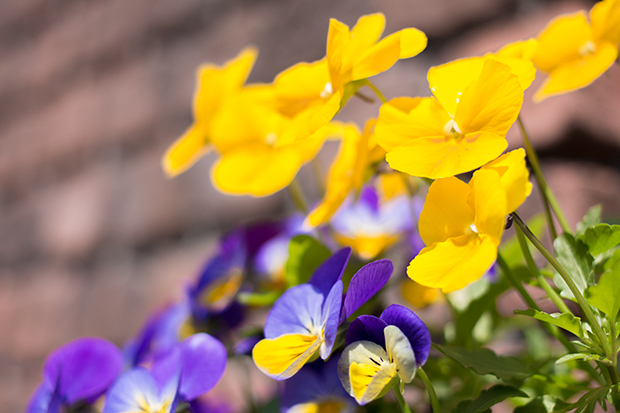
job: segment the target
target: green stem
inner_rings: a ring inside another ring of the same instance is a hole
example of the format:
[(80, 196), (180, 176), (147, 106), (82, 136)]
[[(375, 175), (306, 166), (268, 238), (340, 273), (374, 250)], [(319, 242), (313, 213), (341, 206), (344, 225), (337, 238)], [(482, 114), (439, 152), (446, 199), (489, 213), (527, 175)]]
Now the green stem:
[(289, 192), (293, 201), (295, 205), (302, 213), (307, 214), (308, 212), (308, 205), (304, 194), (300, 184), (296, 177), (294, 178), (288, 187)]
[(565, 303), (557, 293), (550, 285), (540, 272), (534, 261), (522, 231), (517, 225), (516, 230), (517, 238), (528, 267), (530, 271), (534, 276), (539, 284), (541, 286), (548, 296), (562, 313), (572, 313)]
[(540, 311), (539, 307), (530, 295), (525, 289), (520, 281), (516, 279), (516, 278), (503, 258), (498, 251), (497, 258), (497, 262), (506, 277), (512, 285), (519, 293), (526, 304), (530, 307)]
[[(503, 259), (499, 253), (497, 261), (502, 271), (521, 295), (524, 301), (532, 308), (536, 310), (541, 311), (540, 307), (535, 302), (514, 275), (507, 264)], [(576, 353), (577, 349), (560, 330), (560, 329), (553, 325), (546, 323), (542, 323), (543, 327), (565, 347), (569, 353)], [(580, 361), (579, 364), (582, 370), (588, 373), (593, 379), (598, 381), (603, 386), (600, 376), (592, 366), (588, 362)]]
[(552, 239), (557, 238), (557, 233), (555, 229), (549, 208), (552, 209), (560, 224), (564, 232), (572, 233), (571, 228), (562, 211), (553, 193), (546, 183), (538, 158), (529, 138), (529, 136), (527, 132), (520, 116), (517, 119), (523, 138), (528, 159), (533, 170), (542, 196), (548, 223)]
[(607, 357), (611, 359), (610, 355), (611, 349), (606, 336), (588, 304), (568, 273), (550, 252), (544, 246), (515, 212), (511, 214), (515, 222), (529, 240), (541, 253), (545, 258), (554, 268), (562, 278), (571, 291), (577, 302), (583, 314), (589, 323), (603, 348)]
[(315, 178), (317, 188), (321, 197), (323, 197), (326, 191), (325, 178), (322, 167), (321, 163), (318, 157), (315, 157), (311, 162), (314, 176)]
[(400, 392), (399, 385), (397, 385), (393, 388), (393, 392), (395, 395), (395, 397), (400, 408), (403, 413), (411, 413), (411, 411), (405, 401), (404, 398)]
[(382, 103), (386, 103), (388, 101), (387, 100), (383, 94), (380, 91), (370, 80), (366, 79), (366, 80), (365, 84), (370, 88), (381, 101)]
[(428, 392), (432, 407), (433, 413), (440, 413), (441, 409), (436, 393), (432, 384), (430, 380), (422, 368), (418, 368), (417, 373), (423, 382)]

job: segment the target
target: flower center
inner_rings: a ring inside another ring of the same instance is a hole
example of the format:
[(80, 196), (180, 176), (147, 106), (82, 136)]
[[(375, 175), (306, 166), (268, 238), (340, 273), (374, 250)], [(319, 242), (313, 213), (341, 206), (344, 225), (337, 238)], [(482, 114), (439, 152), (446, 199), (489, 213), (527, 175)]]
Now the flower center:
[(450, 119), (446, 124), (444, 127), (444, 133), (448, 136), (452, 135), (455, 139), (462, 135), (462, 131), (454, 120), (455, 119)]
[(479, 231), (476, 226), (475, 223), (472, 223), (465, 231), (466, 234), (479, 234)]
[(332, 83), (331, 82), (327, 82), (325, 85), (323, 90), (319, 94), (322, 99), (326, 99), (330, 97), (332, 95), (333, 91)]
[(596, 52), (596, 47), (595, 43), (589, 40), (583, 44), (579, 49), (579, 54), (583, 57), (590, 55)]
[(272, 146), (276, 146), (278, 139), (278, 138), (277, 134), (273, 132), (269, 132), (265, 137), (264, 140), (267, 145)]

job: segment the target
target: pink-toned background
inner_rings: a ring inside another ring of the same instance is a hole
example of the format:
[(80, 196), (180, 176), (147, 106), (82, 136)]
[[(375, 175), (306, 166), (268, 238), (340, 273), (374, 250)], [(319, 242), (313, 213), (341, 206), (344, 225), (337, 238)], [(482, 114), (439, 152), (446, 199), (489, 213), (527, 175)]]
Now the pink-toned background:
[[(429, 67), (456, 58), (493, 51), (506, 43), (535, 35), (555, 14), (591, 7), (592, 2), (521, 0), (135, 0), (0, 0), (0, 411), (21, 412), (38, 380), (45, 355), (56, 346), (81, 335), (102, 335), (120, 345), (138, 329), (148, 312), (167, 300), (176, 299), (214, 245), (221, 231), (254, 218), (277, 216), (292, 208), (286, 192), (262, 199), (223, 196), (213, 189), (208, 178), (212, 155), (175, 180), (166, 180), (158, 164), (163, 151), (191, 122), (190, 108), (196, 66), (205, 61), (221, 64), (250, 43), (262, 51), (250, 80), (269, 82), (280, 71), (297, 62), (315, 60), (323, 57), (329, 17), (335, 17), (352, 26), (361, 14), (382, 11), (387, 15), (387, 33), (414, 25), (429, 35), (429, 48), (415, 59), (401, 62), (375, 81), (388, 98), (403, 95), (428, 95), (425, 74)], [(528, 90), (522, 116), (541, 155), (545, 172), (573, 224), (592, 203), (602, 203), (606, 217), (620, 216), (620, 66), (616, 66), (587, 89), (534, 105)], [(358, 102), (344, 111), (341, 118), (361, 122), (377, 113), (377, 106)], [(509, 136), (512, 148), (520, 144), (520, 136), (513, 130)], [(302, 171), (302, 181), (308, 184), (309, 175)]]

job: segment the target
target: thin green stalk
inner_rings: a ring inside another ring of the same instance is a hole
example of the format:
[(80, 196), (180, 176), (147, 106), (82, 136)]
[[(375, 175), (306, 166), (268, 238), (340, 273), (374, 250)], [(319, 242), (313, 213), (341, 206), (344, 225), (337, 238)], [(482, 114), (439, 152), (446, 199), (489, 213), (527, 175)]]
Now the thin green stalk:
[(512, 285), (519, 293), (526, 304), (530, 307), (540, 311), (539, 307), (530, 295), (525, 289), (520, 281), (516, 279), (516, 278), (503, 258), (498, 251), (497, 258), (497, 262), (506, 277)]
[(541, 253), (555, 269), (567, 285), (576, 299), (583, 314), (589, 323), (603, 348), (607, 357), (611, 360), (611, 349), (606, 336), (588, 304), (568, 273), (550, 252), (544, 246), (538, 238), (533, 234), (522, 220), (517, 213), (512, 213), (513, 219), (529, 240)]
[(308, 204), (300, 184), (296, 177), (294, 178), (288, 187), (289, 192), (293, 201), (295, 205), (302, 213), (307, 214), (308, 210)]
[[(535, 310), (541, 311), (540, 307), (535, 302), (514, 275), (505, 261), (498, 252), (497, 262), (502, 271), (520, 294), (525, 303)], [(553, 325), (546, 323), (542, 323), (543, 327), (564, 346), (569, 353), (576, 353), (577, 349), (560, 330), (560, 329)], [(588, 362), (580, 361), (579, 364), (582, 370), (588, 373), (591, 377), (602, 385), (603, 385), (597, 372)]]
[(370, 88), (381, 101), (382, 103), (386, 103), (388, 101), (387, 100), (383, 94), (380, 91), (372, 82), (367, 79), (366, 80), (365, 84)]
[(325, 193), (326, 189), (325, 182), (325, 178), (322, 167), (321, 163), (318, 157), (315, 157), (311, 162), (314, 176), (316, 183), (317, 188), (321, 198)]
[(410, 409), (406, 403), (401, 393), (398, 385), (397, 385), (393, 388), (393, 392), (395, 395), (395, 397), (400, 408), (403, 413), (411, 413)]
[(418, 368), (417, 374), (423, 382), (428, 392), (431, 403), (432, 409), (434, 413), (440, 413), (441, 409), (436, 393), (432, 384), (430, 380), (422, 368)]
[(539, 284), (554, 303), (562, 313), (572, 313), (558, 294), (549, 284), (545, 278), (540, 272), (534, 261), (522, 231), (518, 226), (515, 228), (518, 241), (530, 272), (533, 274)]
[(572, 230), (561, 209), (553, 193), (546, 183), (538, 158), (529, 138), (529, 136), (527, 132), (520, 116), (517, 119), (523, 138), (527, 155), (535, 175), (545, 206), (545, 211), (552, 239), (557, 238), (557, 233), (554, 226), (549, 207), (552, 209), (560, 224), (564, 232), (572, 233)]

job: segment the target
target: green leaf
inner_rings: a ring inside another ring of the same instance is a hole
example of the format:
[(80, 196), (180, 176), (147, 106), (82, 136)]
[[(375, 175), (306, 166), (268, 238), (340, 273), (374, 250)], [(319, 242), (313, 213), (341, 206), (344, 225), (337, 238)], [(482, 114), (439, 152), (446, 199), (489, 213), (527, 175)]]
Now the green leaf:
[(620, 309), (620, 266), (615, 266), (611, 269), (602, 274), (597, 284), (588, 288), (585, 293), (585, 297), (589, 304), (606, 314), (614, 322)]
[(525, 363), (514, 357), (497, 356), (494, 352), (486, 348), (482, 348), (469, 351), (461, 347), (441, 346), (437, 345), (436, 348), (447, 356), (453, 359), (466, 368), (471, 368), (479, 374), (493, 374), (498, 378), (504, 380), (512, 380), (510, 379), (522, 380), (536, 373)]
[[(594, 257), (589, 253), (587, 245), (580, 240), (575, 239), (571, 234), (564, 233), (554, 240), (554, 246), (556, 253), (557, 260), (569, 274), (577, 287), (582, 294), (588, 286), (594, 284)], [(557, 273), (554, 277), (555, 284), (561, 289), (561, 295), (570, 299), (574, 299), (574, 296), (562, 278)]]
[(529, 309), (525, 310), (515, 310), (514, 313), (517, 314), (529, 316), (544, 322), (555, 325), (568, 331), (579, 337), (583, 337), (583, 329), (580, 318), (570, 313), (557, 313), (549, 314), (533, 309)]
[(576, 402), (571, 405), (567, 410), (575, 409), (573, 413), (593, 413), (597, 403), (604, 403), (608, 392), (609, 392), (610, 388), (606, 386), (602, 387), (596, 388), (586, 393)]
[(298, 235), (292, 239), (289, 248), (289, 258), (285, 266), (285, 279), (289, 287), (307, 282), (316, 268), (331, 255), (330, 250), (315, 239), (307, 235)]
[(452, 413), (475, 413), (487, 410), (492, 406), (508, 398), (515, 397), (529, 397), (526, 393), (514, 387), (505, 385), (498, 384), (493, 386), (486, 390), (482, 391), (477, 399), (473, 400), (466, 400), (459, 403)]
[(601, 223), (601, 216), (602, 208), (600, 204), (591, 207), (579, 223), (577, 223), (576, 230), (577, 234), (581, 234), (585, 231), (587, 227), (595, 225)]
[(555, 363), (556, 365), (573, 360), (583, 360), (587, 361), (592, 360), (600, 361), (606, 363), (612, 363), (608, 359), (604, 357), (597, 354), (591, 353), (573, 353), (560, 357)]
[(274, 291), (268, 291), (270, 292), (258, 293), (240, 292), (237, 296), (237, 300), (242, 304), (252, 306), (270, 306), (278, 299), (282, 292)]
[(550, 412), (545, 405), (542, 398), (537, 398), (525, 405), (517, 407), (513, 411), (513, 413), (548, 413)]
[(584, 242), (588, 247), (591, 254), (595, 256), (605, 252), (614, 247), (620, 243), (620, 225), (598, 224), (598, 225), (587, 227), (583, 233), (578, 238)]

